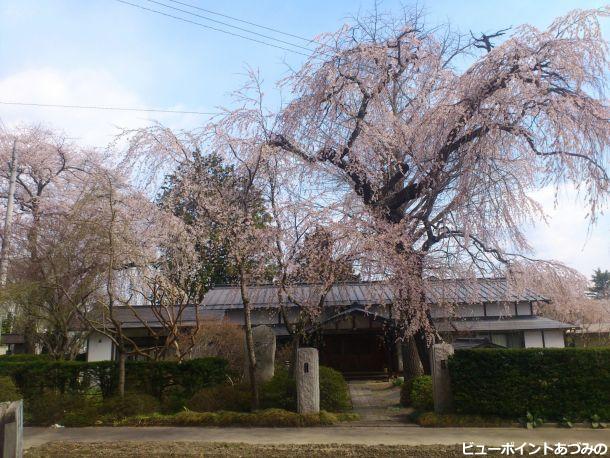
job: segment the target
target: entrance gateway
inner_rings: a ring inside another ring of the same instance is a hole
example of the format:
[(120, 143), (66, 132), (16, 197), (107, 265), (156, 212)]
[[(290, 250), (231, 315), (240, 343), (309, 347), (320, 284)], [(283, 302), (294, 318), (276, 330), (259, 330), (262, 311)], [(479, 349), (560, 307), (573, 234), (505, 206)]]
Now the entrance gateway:
[(348, 377), (369, 376), (379, 375), (392, 373), (398, 371), (398, 357), (396, 353), (396, 345), (392, 344), (394, 340), (393, 329), (387, 318), (377, 315), (359, 307), (352, 307), (323, 321), (317, 330), (313, 332), (312, 339), (319, 351), (320, 365), (333, 368), (341, 372)]

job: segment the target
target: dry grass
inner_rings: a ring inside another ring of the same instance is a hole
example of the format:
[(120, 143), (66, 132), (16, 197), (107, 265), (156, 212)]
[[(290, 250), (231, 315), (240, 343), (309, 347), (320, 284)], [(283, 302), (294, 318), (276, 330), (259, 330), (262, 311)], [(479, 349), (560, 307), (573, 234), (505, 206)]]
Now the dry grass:
[(322, 411), (316, 414), (301, 414), (281, 409), (268, 409), (249, 413), (224, 411), (214, 412), (203, 412), (185, 411), (170, 415), (154, 414), (129, 417), (114, 423), (115, 426), (206, 426), (283, 427), (328, 426), (342, 422), (359, 420), (359, 415), (354, 413), (333, 413)]
[(275, 445), (259, 445), (219, 443), (183, 442), (137, 442), (125, 441), (112, 443), (90, 443), (56, 442), (27, 450), (24, 456), (30, 458), (55, 458), (92, 457), (114, 458), (141, 457), (220, 457), (234, 456), (238, 457), (293, 458), (326, 457), (361, 457), (365, 458), (382, 457), (402, 457), (407, 458), (434, 457), (463, 457), (460, 446), (372, 446), (339, 444)]
[[(26, 450), (24, 454), (26, 458), (77, 458), (101, 457), (106, 458), (197, 457), (216, 458), (214, 457), (272, 458), (347, 457), (370, 458), (392, 457), (409, 458), (464, 458), (461, 445), (447, 446), (441, 445), (419, 446), (404, 446), (333, 444), (310, 444), (256, 445), (242, 443), (158, 442), (118, 441), (120, 442), (54, 442)], [(494, 451), (486, 454), (494, 457), (507, 456)], [(581, 454), (572, 456), (590, 456)], [(530, 452), (526, 449), (525, 456)]]
[(425, 412), (414, 415), (412, 419), (421, 426), (428, 427), (512, 427), (519, 426), (517, 422), (512, 420), (504, 419), (497, 417), (458, 414), (439, 414), (432, 412)]

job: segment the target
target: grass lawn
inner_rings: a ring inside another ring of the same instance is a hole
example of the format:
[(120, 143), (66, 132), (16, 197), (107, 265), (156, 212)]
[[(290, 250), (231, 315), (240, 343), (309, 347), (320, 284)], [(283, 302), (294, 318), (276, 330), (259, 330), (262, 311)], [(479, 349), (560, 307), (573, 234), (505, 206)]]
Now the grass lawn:
[(228, 456), (245, 457), (297, 458), (322, 457), (401, 457), (410, 458), (431, 457), (463, 457), (460, 446), (371, 446), (338, 444), (279, 445), (259, 445), (219, 443), (184, 442), (134, 442), (126, 441), (111, 443), (91, 443), (57, 442), (26, 450), (24, 456), (30, 458), (48, 458), (59, 457), (63, 458), (82, 457), (102, 457), (106, 458), (119, 457), (158, 457), (162, 456), (177, 457), (224, 457)]

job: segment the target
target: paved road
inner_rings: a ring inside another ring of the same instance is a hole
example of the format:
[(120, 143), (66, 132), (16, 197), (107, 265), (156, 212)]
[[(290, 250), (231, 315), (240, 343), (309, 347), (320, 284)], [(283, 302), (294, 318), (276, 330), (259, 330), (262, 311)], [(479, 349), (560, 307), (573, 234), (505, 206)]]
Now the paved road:
[(497, 446), (507, 442), (514, 442), (518, 445), (525, 443), (570, 443), (581, 442), (598, 443), (603, 442), (610, 447), (610, 430), (543, 428), (532, 430), (520, 428), (424, 428), (406, 425), (373, 427), (369, 425), (357, 426), (342, 426), (302, 428), (245, 428), (189, 427), (112, 427), (56, 428), (27, 427), (24, 432), (25, 448), (56, 441), (102, 442), (131, 441), (188, 441), (245, 443), (256, 444), (329, 444), (333, 443), (375, 445), (424, 445), (441, 444), (445, 445), (460, 444), (464, 442)]

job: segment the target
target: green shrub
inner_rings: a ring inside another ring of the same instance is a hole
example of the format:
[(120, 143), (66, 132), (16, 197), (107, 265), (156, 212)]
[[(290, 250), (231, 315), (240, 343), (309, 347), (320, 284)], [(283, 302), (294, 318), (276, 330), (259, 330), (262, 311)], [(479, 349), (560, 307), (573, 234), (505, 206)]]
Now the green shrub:
[(21, 399), (22, 397), (17, 387), (11, 378), (6, 376), (0, 376), (0, 402), (13, 401)]
[(610, 418), (610, 348), (564, 348), (560, 349), (478, 349), (458, 351), (448, 360), (455, 408), (457, 412), (484, 415), (498, 415), (509, 418), (523, 417), (528, 412), (532, 412), (548, 421), (557, 421), (565, 417), (577, 420), (585, 420), (595, 413), (605, 420)]
[(60, 422), (63, 426), (70, 427), (77, 427), (92, 426), (96, 425), (100, 416), (100, 407), (97, 403), (89, 401), (82, 406), (74, 410), (66, 412)]
[(402, 387), (405, 381), (405, 378), (401, 376), (397, 377), (393, 377), (391, 380), (392, 386), (397, 387)]
[(184, 409), (189, 401), (189, 397), (185, 397), (185, 393), (182, 387), (176, 386), (172, 387), (165, 389), (162, 395), (160, 403), (160, 412), (166, 414), (170, 414)]
[(269, 408), (275, 408), (296, 411), (296, 384), (294, 379), (290, 377), (288, 369), (283, 365), (276, 365), (275, 372), (273, 378), (269, 381), (263, 384), (260, 391), (261, 407), (266, 409)]
[(341, 373), (331, 368), (322, 366), (319, 368), (320, 384), (320, 409), (333, 412), (339, 412), (351, 409), (351, 401), (350, 401), (348, 385)]
[(125, 393), (125, 397), (115, 396), (107, 399), (103, 401), (100, 411), (103, 414), (111, 415), (117, 418), (121, 418), (143, 414), (149, 414), (158, 411), (160, 407), (159, 401), (154, 397), (147, 394), (129, 392), (131, 393)]
[(24, 411), (25, 420), (27, 424), (32, 425), (46, 426), (58, 423), (62, 424), (65, 417), (68, 413), (82, 411), (88, 408), (88, 404), (94, 402), (89, 397), (81, 395), (63, 394), (56, 391), (46, 391), (35, 398), (25, 400)]
[(192, 398), (186, 403), (186, 407), (191, 410), (198, 412), (212, 412), (222, 410), (243, 412), (249, 410), (251, 405), (251, 398), (249, 390), (246, 386), (224, 384), (208, 388), (204, 388), (194, 394)]
[(432, 381), (431, 376), (424, 375), (413, 378), (411, 390), (410, 394), (413, 407), (419, 411), (428, 411), (434, 408), (432, 385)]
[[(261, 407), (267, 409), (280, 409), (296, 411), (296, 384), (294, 379), (289, 377), (288, 370), (284, 365), (277, 365), (274, 376), (270, 381), (262, 385), (261, 390)], [(341, 373), (331, 368), (321, 366), (319, 369), (320, 393), (320, 409), (333, 412), (339, 412), (351, 409), (348, 385)]]

